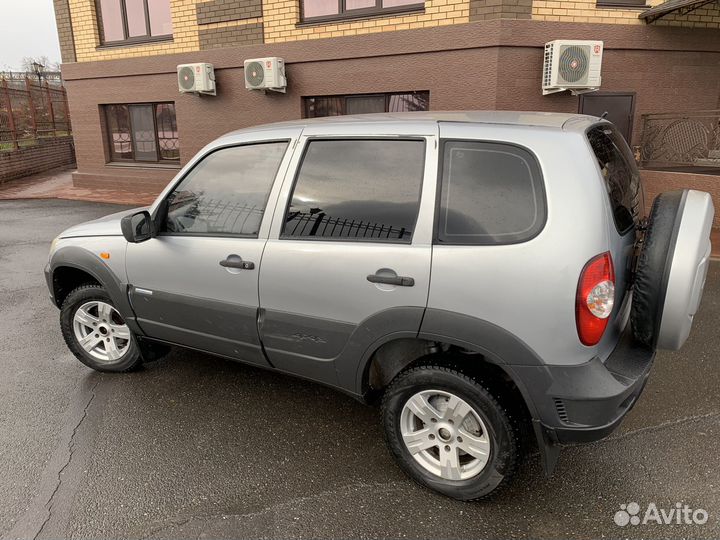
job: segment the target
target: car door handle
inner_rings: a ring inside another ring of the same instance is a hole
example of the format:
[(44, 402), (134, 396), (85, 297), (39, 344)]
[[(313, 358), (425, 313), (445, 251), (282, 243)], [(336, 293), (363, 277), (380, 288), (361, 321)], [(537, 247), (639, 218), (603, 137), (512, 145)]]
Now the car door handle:
[(230, 255), (225, 259), (219, 262), (220, 266), (227, 268), (234, 268), (244, 270), (251, 270), (255, 268), (254, 262), (241, 260), (243, 259), (236, 255)]
[(388, 276), (382, 275), (372, 274), (367, 276), (367, 280), (372, 283), (381, 284), (385, 284), (399, 286), (412, 287), (415, 283), (414, 278), (410, 277), (402, 276)]

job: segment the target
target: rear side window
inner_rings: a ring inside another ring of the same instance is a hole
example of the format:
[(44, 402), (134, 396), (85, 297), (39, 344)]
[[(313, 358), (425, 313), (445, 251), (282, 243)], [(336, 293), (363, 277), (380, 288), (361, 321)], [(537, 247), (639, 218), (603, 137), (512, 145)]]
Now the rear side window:
[(269, 194), (282, 159), (288, 145), (288, 141), (244, 145), (216, 150), (205, 157), (191, 170), (167, 198), (168, 210), (163, 231), (176, 234), (227, 235), (249, 237), (257, 237)]
[(337, 240), (407, 243), (411, 241), (418, 214), (424, 163), (425, 142), (421, 140), (362, 140), (314, 140), (309, 143), (299, 170), (292, 198), (286, 214), (281, 238)]
[(443, 157), (436, 237), (439, 243), (450, 244), (491, 245), (516, 243), (525, 241), (537, 235), (545, 224), (546, 208), (542, 177), (537, 159), (528, 150), (509, 144), (491, 142), (446, 140), (443, 144)]
[(629, 148), (621, 135), (611, 126), (606, 124), (589, 129), (587, 136), (601, 171), (613, 210), (613, 214), (616, 227), (620, 234), (624, 234), (630, 230), (643, 212), (643, 206), (640, 177)]

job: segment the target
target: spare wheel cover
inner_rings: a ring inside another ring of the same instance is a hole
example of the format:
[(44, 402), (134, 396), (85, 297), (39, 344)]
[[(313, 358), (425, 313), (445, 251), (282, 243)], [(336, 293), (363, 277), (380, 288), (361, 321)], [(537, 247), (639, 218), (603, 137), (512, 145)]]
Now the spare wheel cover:
[(678, 350), (688, 337), (694, 315), (698, 308), (707, 271), (710, 252), (710, 234), (714, 213), (711, 197), (708, 193), (692, 190), (683, 190), (662, 193), (654, 201), (644, 242), (638, 260), (631, 315), (632, 326), (635, 337), (649, 347)]

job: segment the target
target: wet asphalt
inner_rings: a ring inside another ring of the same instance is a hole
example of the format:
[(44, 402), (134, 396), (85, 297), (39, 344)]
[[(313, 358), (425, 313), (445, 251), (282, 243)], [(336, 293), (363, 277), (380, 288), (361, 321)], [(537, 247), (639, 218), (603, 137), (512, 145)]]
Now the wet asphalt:
[[(680, 353), (660, 353), (645, 393), (618, 431), (600, 443), (564, 449), (555, 477), (543, 477), (536, 455), (523, 462), (513, 485), (491, 502), (459, 503), (422, 489), (403, 476), (384, 448), (377, 410), (319, 385), (189, 351), (175, 350), (170, 356), (133, 374), (100, 375), (79, 364), (64, 345), (58, 326), (58, 311), (50, 304), (42, 274), (50, 241), (65, 227), (122, 209), (116, 206), (58, 200), (0, 201), (0, 538), (598, 538), (720, 537), (720, 363), (716, 352), (720, 345), (720, 263), (712, 264), (703, 302), (690, 339)], [(650, 502), (669, 512), (678, 503), (709, 512), (705, 525), (663, 525), (652, 523), (619, 527), (613, 519), (621, 504), (638, 502), (642, 516)]]

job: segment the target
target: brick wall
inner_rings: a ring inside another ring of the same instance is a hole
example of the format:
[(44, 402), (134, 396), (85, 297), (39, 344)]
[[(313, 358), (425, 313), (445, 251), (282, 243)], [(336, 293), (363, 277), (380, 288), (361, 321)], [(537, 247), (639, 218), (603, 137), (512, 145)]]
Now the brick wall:
[(69, 0), (54, 0), (54, 7), (60, 47), (61, 53), (61, 58), (64, 63), (76, 61), (76, 56)]
[(530, 19), (531, 17), (533, 0), (470, 0), (470, 20), (474, 21), (494, 19)]
[(713, 227), (720, 228), (720, 175), (712, 175), (649, 170), (641, 170), (641, 176), (643, 184), (645, 197), (645, 210), (648, 215), (653, 201), (658, 194), (667, 191), (688, 188), (707, 192), (711, 194), (716, 211), (714, 218)]
[(262, 17), (262, 4), (261, 0), (212, 0), (202, 2), (196, 5), (197, 19), (199, 25)]
[(215, 27), (213, 28), (201, 28), (199, 34), (200, 50), (228, 47), (235, 45), (246, 45), (263, 43), (263, 26), (262, 22), (256, 22), (260, 19), (253, 19), (253, 22), (246, 24)]
[(195, 51), (199, 50), (198, 33), (198, 28), (196, 20), (196, 5), (199, 0), (170, 0), (173, 26), (173, 40), (122, 47), (102, 47), (95, 0), (68, 0), (72, 17), (72, 28), (75, 40), (76, 61), (81, 62), (100, 60), (143, 57), (155, 55)]
[[(570, 22), (578, 22), (643, 25), (647, 23), (638, 17), (640, 13), (649, 7), (644, 7), (627, 9), (617, 8), (598, 8), (596, 0), (574, 0), (569, 2), (557, 0), (532, 0), (532, 18), (538, 20)], [(674, 26), (720, 28), (720, 8), (716, 2), (685, 15), (678, 15), (670, 14), (652, 23), (659, 26)], [(647, 5), (653, 7), (664, 2), (664, 0), (648, 0)]]
[(10, 180), (42, 172), (59, 167), (73, 165), (75, 161), (74, 145), (72, 136), (53, 139), (40, 139), (36, 145), (22, 148), (14, 151), (0, 151), (0, 183)]

